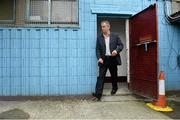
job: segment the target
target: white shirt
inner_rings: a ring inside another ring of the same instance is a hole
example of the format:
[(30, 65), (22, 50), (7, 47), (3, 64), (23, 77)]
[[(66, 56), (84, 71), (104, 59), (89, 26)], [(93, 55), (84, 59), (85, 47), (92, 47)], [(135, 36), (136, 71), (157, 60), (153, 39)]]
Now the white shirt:
[(110, 47), (110, 43), (109, 45), (110, 40), (110, 36), (106, 37), (104, 35), (105, 40), (106, 50), (106, 54), (104, 55), (109, 56), (111, 56)]

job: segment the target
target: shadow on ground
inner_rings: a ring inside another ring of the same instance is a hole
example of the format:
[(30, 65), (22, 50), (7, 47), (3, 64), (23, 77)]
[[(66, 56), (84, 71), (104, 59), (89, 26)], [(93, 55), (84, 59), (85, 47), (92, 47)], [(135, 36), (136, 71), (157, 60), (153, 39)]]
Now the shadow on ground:
[(173, 119), (180, 119), (180, 91), (169, 91), (171, 92), (167, 92), (167, 94), (166, 94), (168, 98), (168, 107), (169, 105), (172, 109), (173, 107), (173, 112), (165, 112), (164, 114), (168, 116)]
[(173, 107), (173, 112), (164, 112), (166, 113), (163, 113), (171, 118), (176, 119), (180, 119), (180, 102), (173, 101), (169, 101), (168, 103), (168, 107), (169, 105), (172, 109)]
[(31, 116), (30, 115), (22, 110), (16, 108), (11, 110), (10, 110), (0, 113), (0, 119), (27, 119)]

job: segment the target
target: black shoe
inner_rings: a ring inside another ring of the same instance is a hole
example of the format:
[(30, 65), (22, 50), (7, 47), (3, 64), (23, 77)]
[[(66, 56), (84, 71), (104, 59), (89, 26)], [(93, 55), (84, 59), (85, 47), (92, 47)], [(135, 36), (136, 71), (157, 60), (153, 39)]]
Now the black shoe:
[(94, 101), (100, 101), (101, 97), (101, 96), (95, 93), (92, 93), (93, 98), (91, 99)]
[(97, 97), (97, 94), (96, 93), (92, 93), (93, 98), (94, 97)]
[(94, 97), (90, 100), (95, 101), (101, 101), (101, 99), (96, 97)]
[(112, 90), (111, 92), (111, 96), (112, 95), (116, 94), (117, 90)]

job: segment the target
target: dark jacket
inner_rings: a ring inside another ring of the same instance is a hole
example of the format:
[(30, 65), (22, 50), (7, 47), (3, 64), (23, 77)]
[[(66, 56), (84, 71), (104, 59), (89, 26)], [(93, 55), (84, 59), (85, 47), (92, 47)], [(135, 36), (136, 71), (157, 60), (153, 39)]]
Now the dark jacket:
[[(111, 31), (110, 36), (110, 43), (109, 41), (110, 47), (110, 51), (111, 53), (115, 50), (119, 53), (116, 55), (117, 65), (121, 65), (121, 61), (120, 54), (119, 54), (122, 50), (124, 46), (123, 45), (119, 36), (117, 35), (119, 34), (113, 33)], [(96, 46), (96, 53), (97, 59), (102, 58), (104, 61), (106, 50), (105, 40), (103, 34), (101, 34), (101, 35), (97, 37)]]

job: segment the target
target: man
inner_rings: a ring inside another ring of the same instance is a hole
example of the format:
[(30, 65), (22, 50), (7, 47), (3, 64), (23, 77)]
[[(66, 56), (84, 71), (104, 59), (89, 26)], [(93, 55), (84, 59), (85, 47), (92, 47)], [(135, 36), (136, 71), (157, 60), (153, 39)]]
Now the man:
[(117, 65), (121, 65), (120, 52), (122, 51), (123, 47), (121, 40), (117, 34), (110, 32), (110, 25), (109, 21), (102, 21), (101, 24), (102, 33), (101, 35), (97, 37), (96, 48), (96, 55), (98, 60), (99, 72), (99, 77), (97, 80), (96, 86), (95, 93), (91, 94), (93, 95), (93, 101), (98, 101), (101, 99), (103, 91), (104, 84), (106, 72), (107, 72), (107, 69), (109, 69), (111, 75), (112, 81), (112, 88), (111, 95), (113, 95), (117, 92), (118, 88), (117, 83)]

